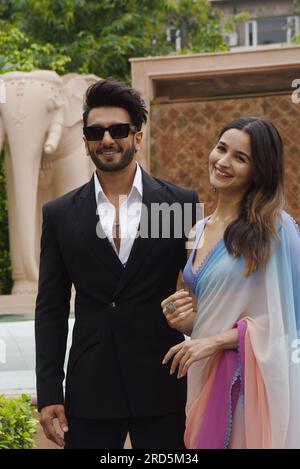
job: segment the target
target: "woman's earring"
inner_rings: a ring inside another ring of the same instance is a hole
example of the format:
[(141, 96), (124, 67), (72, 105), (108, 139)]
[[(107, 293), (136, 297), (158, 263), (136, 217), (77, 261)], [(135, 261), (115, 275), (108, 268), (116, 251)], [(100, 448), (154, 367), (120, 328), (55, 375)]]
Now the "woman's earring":
[(215, 194), (217, 192), (217, 188), (213, 186), (212, 189), (212, 190)]

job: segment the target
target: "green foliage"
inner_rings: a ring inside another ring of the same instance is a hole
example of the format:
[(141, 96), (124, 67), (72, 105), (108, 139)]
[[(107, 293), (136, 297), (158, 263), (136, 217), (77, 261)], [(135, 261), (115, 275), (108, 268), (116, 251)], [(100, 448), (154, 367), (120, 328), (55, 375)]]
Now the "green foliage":
[(294, 10), (295, 14), (300, 14), (300, 0), (293, 0), (293, 2)]
[[(294, 11), (295, 15), (300, 15), (300, 0), (293, 0)], [(294, 36), (293, 39), (293, 43), (296, 44), (300, 44), (300, 32)]]
[(293, 43), (296, 44), (300, 44), (300, 33), (299, 33), (295, 35), (293, 39)]
[[(8, 294), (11, 292), (12, 284), (12, 280), (11, 273), (12, 273), (10, 256), (9, 245), (8, 220), (8, 212), (7, 195), (5, 173), (5, 168), (4, 151), (0, 152), (0, 294)], [(0, 74), (5, 72), (11, 68), (7, 61), (7, 57), (0, 55)]]
[(44, 44), (32, 43), (29, 37), (24, 33), (20, 31), (17, 27), (12, 26), (10, 27), (5, 27), (0, 33), (0, 48), (2, 56), (2, 60), (1, 63), (3, 68), (2, 73), (13, 70), (26, 71), (30, 71), (36, 69), (49, 69), (57, 71), (59, 73), (64, 73), (66, 64), (71, 61), (70, 57), (57, 52), (55, 46), (48, 42)]
[(36, 432), (37, 420), (33, 418), (34, 408), (31, 404), (31, 398), (27, 395), (23, 395), (19, 398), (10, 399), (0, 394), (0, 449), (29, 449), (33, 447), (34, 443), (33, 437)]
[(210, 2), (206, 0), (190, 1), (192, 0), (168, 0), (168, 23), (177, 29), (181, 30), (182, 42), (182, 49), (181, 53), (188, 53), (226, 51), (229, 47), (224, 39), (223, 32), (231, 32), (235, 30), (235, 24), (239, 22), (244, 22), (248, 19), (248, 15), (244, 13), (231, 18), (225, 22), (223, 20), (221, 10), (216, 10), (212, 7)]
[(61, 73), (69, 72), (94, 73), (102, 77), (112, 77), (130, 82), (130, 67), (129, 58), (135, 57), (165, 55), (175, 53), (175, 45), (167, 41), (166, 34), (167, 27), (172, 26), (182, 31), (182, 53), (220, 51), (229, 49), (223, 37), (223, 31), (233, 27), (234, 21), (244, 21), (241, 16), (222, 24), (220, 14), (214, 10), (208, 0), (29, 0), (4, 0), (0, 9), (0, 30), (2, 25), (3, 33), (0, 37), (0, 48), (2, 55), (6, 55), (9, 61), (23, 70), (30, 70), (36, 68), (50, 68)]
[(4, 156), (3, 152), (0, 152), (0, 294), (9, 294), (11, 290), (12, 286), (11, 269), (11, 264), (9, 250), (8, 227), (8, 211), (7, 202), (6, 187), (4, 169)]

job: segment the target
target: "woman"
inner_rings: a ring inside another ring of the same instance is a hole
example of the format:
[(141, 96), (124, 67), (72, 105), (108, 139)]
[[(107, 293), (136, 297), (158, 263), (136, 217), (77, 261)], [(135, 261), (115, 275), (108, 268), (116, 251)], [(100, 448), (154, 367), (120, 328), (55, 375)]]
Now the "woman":
[(283, 209), (284, 204), (283, 145), (279, 133), (271, 123), (261, 118), (247, 117), (234, 120), (221, 131), (219, 141), (209, 156), (209, 181), (219, 194), (215, 212), (199, 222), (191, 236), (194, 243), (184, 271), (185, 281), (195, 295), (197, 305), (195, 314), (192, 299), (187, 292), (179, 290), (161, 303), (169, 325), (192, 337), (170, 349), (163, 361), (163, 365), (171, 360), (171, 374), (178, 368), (178, 379), (188, 373), (188, 393), (185, 444), (189, 448), (300, 448), (300, 358), (299, 347), (300, 299), (300, 230), (294, 221)]

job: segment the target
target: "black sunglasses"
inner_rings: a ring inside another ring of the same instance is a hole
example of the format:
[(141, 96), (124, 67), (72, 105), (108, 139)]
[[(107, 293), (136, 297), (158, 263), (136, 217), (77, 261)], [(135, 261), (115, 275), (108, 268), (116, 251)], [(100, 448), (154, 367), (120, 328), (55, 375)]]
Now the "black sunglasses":
[(136, 133), (138, 128), (128, 123), (118, 124), (112, 125), (108, 127), (96, 126), (87, 126), (83, 127), (83, 132), (88, 141), (97, 141), (102, 140), (107, 130), (113, 139), (122, 139), (128, 137), (130, 131)]

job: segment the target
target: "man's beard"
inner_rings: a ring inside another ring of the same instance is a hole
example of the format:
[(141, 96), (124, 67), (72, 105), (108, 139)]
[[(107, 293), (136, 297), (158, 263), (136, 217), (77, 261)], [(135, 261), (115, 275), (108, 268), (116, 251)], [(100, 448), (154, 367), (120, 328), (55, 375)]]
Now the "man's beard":
[[(93, 162), (98, 169), (105, 172), (114, 172), (119, 171), (127, 167), (132, 161), (134, 157), (135, 153), (134, 144), (124, 151), (121, 147), (103, 147), (99, 149), (94, 152), (89, 150), (90, 155)], [(122, 154), (121, 160), (116, 163), (112, 162), (108, 163), (104, 163), (96, 156), (106, 150), (114, 151)]]

